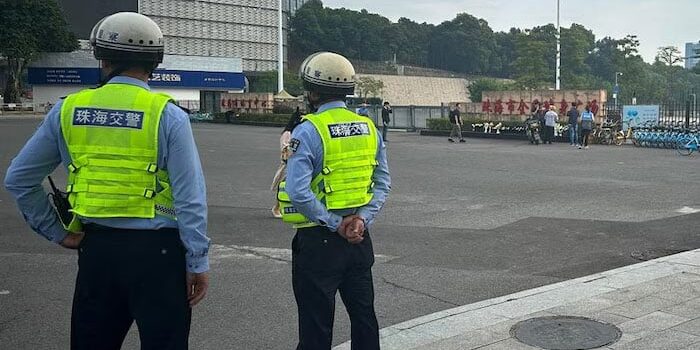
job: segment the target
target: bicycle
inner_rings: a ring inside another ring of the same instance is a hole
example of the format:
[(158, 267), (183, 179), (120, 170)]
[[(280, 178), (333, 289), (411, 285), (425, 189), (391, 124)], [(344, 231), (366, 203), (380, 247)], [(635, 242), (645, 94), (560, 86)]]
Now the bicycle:
[(695, 130), (691, 130), (691, 132), (685, 137), (681, 137), (677, 142), (676, 150), (680, 155), (687, 156), (691, 155), (693, 152), (697, 151), (700, 147), (700, 140), (699, 140)]

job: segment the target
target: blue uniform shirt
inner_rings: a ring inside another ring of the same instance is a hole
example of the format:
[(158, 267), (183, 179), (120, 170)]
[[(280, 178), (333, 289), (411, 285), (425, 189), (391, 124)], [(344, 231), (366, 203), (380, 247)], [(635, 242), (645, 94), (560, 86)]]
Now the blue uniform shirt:
[[(195, 273), (206, 272), (209, 268), (208, 254), (209, 240), (206, 234), (207, 230), (207, 210), (205, 182), (188, 115), (178, 107), (169, 102), (164, 110), (159, 128), (158, 157), (158, 167), (168, 171), (174, 199), (177, 221), (158, 215), (152, 219), (113, 218), (109, 219), (82, 219), (81, 221), (116, 228), (150, 230), (165, 228), (177, 228), (186, 251), (187, 271)], [(47, 198), (42, 182), (61, 162), (65, 168), (71, 161), (61, 130), (60, 116), (62, 101), (59, 101), (51, 110), (41, 125), (13, 161), (8, 169), (5, 180), (5, 187), (16, 199), (20, 210), (32, 229), (53, 242), (60, 243), (67, 234)], [(145, 82), (132, 78), (121, 76), (110, 79), (109, 84), (129, 84), (151, 90)]]
[[(323, 226), (327, 227), (333, 232), (337, 231), (343, 217), (355, 213), (363, 218), (367, 226), (371, 225), (387, 198), (391, 185), (391, 180), (389, 172), (385, 146), (379, 132), (376, 133), (379, 147), (376, 158), (379, 164), (375, 169), (373, 175), (373, 180), (375, 184), (373, 188), (373, 197), (369, 204), (359, 208), (329, 211), (316, 197), (310, 188), (311, 180), (321, 172), (323, 165), (323, 145), (321, 137), (315, 127), (309, 122), (304, 122), (295, 128), (292, 134), (292, 139), (296, 141), (296, 149), (293, 155), (289, 158), (288, 163), (285, 189), (289, 196), (294, 207), (307, 218)], [(323, 104), (318, 110), (318, 114), (334, 108), (347, 108), (344, 102), (340, 101)]]

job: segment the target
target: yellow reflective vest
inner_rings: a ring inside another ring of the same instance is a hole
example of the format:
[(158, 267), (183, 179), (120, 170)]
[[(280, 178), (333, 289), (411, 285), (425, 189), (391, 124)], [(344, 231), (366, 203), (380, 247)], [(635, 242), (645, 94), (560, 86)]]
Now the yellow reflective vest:
[[(373, 197), (372, 189), (373, 185), (372, 176), (377, 165), (378, 139), (375, 126), (371, 119), (356, 114), (346, 109), (340, 108), (334, 108), (319, 114), (306, 115), (303, 119), (313, 124), (321, 138), (323, 146), (323, 165), (322, 170), (311, 182), (311, 189), (318, 200), (325, 205), (328, 210), (348, 209), (361, 207), (369, 203)], [(298, 228), (318, 225), (301, 214), (293, 205), (285, 189), (287, 182), (282, 182), (279, 187), (278, 194), (283, 221), (293, 224)]]
[(61, 112), (61, 129), (72, 161), (68, 167), (68, 183), (66, 191), (74, 214), (88, 218), (154, 218), (156, 213), (175, 219), (175, 210), (167, 172), (157, 167), (159, 125), (164, 108), (171, 99), (168, 95), (154, 93), (141, 87), (125, 84), (108, 84), (99, 88), (85, 90), (68, 96), (64, 101)]

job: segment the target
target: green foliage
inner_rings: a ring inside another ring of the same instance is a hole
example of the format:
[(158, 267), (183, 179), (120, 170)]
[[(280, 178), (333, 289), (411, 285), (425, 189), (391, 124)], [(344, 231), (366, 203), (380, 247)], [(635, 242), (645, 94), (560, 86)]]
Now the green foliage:
[(384, 87), (384, 83), (380, 80), (377, 80), (368, 76), (364, 76), (360, 77), (356, 83), (357, 88), (359, 93), (357, 94), (362, 98), (371, 97), (375, 97), (380, 96)]
[(450, 122), (448, 118), (436, 118), (432, 119), (428, 119), (426, 120), (427, 128), (431, 130), (450, 130), (452, 129), (452, 125)]
[(216, 113), (212, 121), (220, 123), (226, 123), (228, 119), (234, 122), (240, 122), (247, 123), (245, 122), (258, 123), (281, 125), (286, 125), (291, 116), (291, 113), (287, 114), (275, 114), (269, 113), (265, 114), (249, 113), (245, 113), (233, 116), (229, 113), (227, 120), (227, 113)]
[(0, 7), (0, 56), (4, 57), (8, 66), (8, 77), (4, 97), (6, 102), (19, 102), (20, 76), (28, 64), (41, 52), (52, 52), (71, 51), (77, 48), (78, 44), (75, 35), (69, 31), (65, 18), (55, 0), (5, 0)]
[(468, 87), (471, 101), (476, 102), (482, 102), (482, 95), (484, 91), (504, 91), (509, 90), (513, 88), (512, 84), (500, 81), (493, 79), (484, 78), (473, 81)]
[[(311, 0), (302, 7), (291, 20), (290, 43), (290, 59), (300, 61), (313, 52), (324, 50), (337, 52), (351, 59), (390, 61), (396, 55), (398, 63), (450, 70), (471, 75), (485, 75), (516, 80), (514, 88), (537, 89), (553, 88), (555, 84), (556, 48), (557, 31), (555, 25), (547, 24), (528, 29), (513, 28), (506, 32), (493, 32), (486, 21), (462, 12), (453, 19), (436, 26), (424, 23), (420, 24), (403, 17), (396, 24), (381, 16), (364, 11), (324, 8), (320, 0)], [(573, 24), (568, 28), (561, 28), (561, 88), (566, 89), (605, 89), (611, 91), (617, 71), (624, 73), (620, 78), (621, 93), (618, 101), (630, 104), (632, 96), (636, 96), (639, 103), (659, 103), (691, 90), (700, 91), (700, 66), (690, 71), (672, 65), (678, 58), (670, 48), (671, 56), (662, 56), (658, 64), (646, 64), (639, 54), (639, 39), (632, 34), (620, 39), (608, 37), (596, 39), (592, 31), (579, 24)], [(478, 101), (479, 91), (487, 90), (476, 85), (471, 95)]]
[[(249, 88), (250, 92), (255, 92), (262, 93), (267, 92), (276, 94), (278, 91), (278, 71), (265, 71), (249, 76)], [(288, 71), (284, 72), (284, 87), (287, 92), (294, 96), (298, 96), (303, 94), (303, 84), (298, 75)]]

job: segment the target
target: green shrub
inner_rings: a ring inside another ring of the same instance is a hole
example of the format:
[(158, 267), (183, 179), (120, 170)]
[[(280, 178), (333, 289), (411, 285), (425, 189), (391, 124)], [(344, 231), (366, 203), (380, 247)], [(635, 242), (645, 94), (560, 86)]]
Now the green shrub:
[(450, 130), (452, 129), (452, 125), (449, 120), (448, 118), (437, 118), (435, 119), (427, 119), (427, 126), (429, 130)]
[[(263, 114), (245, 113), (237, 115), (236, 114), (229, 112), (224, 113), (216, 113), (214, 116), (214, 122), (228, 122), (228, 120), (235, 121), (258, 122), (267, 123), (282, 124), (286, 124), (290, 118), (292, 114), (275, 114), (269, 113)], [(226, 118), (228, 113), (228, 119)]]

